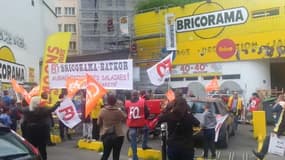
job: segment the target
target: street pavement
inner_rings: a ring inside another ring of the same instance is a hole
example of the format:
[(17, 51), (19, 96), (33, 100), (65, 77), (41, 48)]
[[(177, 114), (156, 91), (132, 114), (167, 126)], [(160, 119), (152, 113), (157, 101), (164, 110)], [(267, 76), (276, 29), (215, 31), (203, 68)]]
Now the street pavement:
[[(226, 149), (217, 149), (217, 160), (256, 160), (251, 151), (257, 147), (257, 143), (254, 139), (252, 135), (253, 134), (250, 130), (253, 128), (249, 125), (240, 125), (238, 130), (235, 136), (230, 138), (229, 147)], [(48, 160), (100, 160), (101, 156), (100, 153), (93, 151), (78, 149), (76, 145), (78, 139), (73, 137), (73, 140), (67, 141), (63, 141), (65, 142), (55, 145), (57, 146), (48, 147)], [(121, 160), (128, 160), (127, 153), (129, 145), (128, 141), (125, 138), (124, 144), (122, 148), (121, 155)], [(149, 145), (155, 149), (160, 149), (160, 141), (157, 137), (157, 139), (149, 139)], [(266, 160), (285, 160), (285, 157), (280, 157), (273, 155), (269, 154), (266, 156)], [(200, 157), (202, 154), (202, 149), (198, 147), (195, 151), (195, 157)], [(271, 126), (270, 128), (267, 130), (270, 130)], [(110, 155), (110, 159), (112, 159)]]

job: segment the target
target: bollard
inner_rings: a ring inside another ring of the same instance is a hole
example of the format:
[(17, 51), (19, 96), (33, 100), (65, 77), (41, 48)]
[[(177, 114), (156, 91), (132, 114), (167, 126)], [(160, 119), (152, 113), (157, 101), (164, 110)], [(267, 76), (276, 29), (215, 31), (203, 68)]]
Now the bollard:
[(161, 144), (162, 150), (161, 154), (162, 152), (162, 160), (167, 160), (167, 150), (166, 152), (167, 148), (166, 142), (167, 138), (167, 123), (162, 123), (161, 126), (161, 135), (162, 139), (160, 140), (162, 140)]

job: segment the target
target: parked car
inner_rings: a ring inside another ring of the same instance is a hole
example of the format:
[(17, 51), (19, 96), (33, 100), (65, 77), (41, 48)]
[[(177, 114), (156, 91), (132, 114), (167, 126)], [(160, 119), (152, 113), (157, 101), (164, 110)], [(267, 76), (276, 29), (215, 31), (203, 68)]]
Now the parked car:
[[(205, 104), (208, 103), (210, 104), (210, 109), (216, 116), (217, 122), (216, 130), (219, 129), (218, 139), (217, 141), (217, 145), (221, 147), (226, 148), (228, 147), (229, 141), (230, 136), (234, 136), (235, 135), (234, 124), (234, 118), (232, 114), (228, 111), (226, 106), (223, 101), (219, 98), (190, 98), (186, 100), (194, 116), (201, 122), (202, 122), (202, 118)], [(203, 142), (201, 129), (199, 126), (198, 128), (194, 128), (194, 135), (195, 143), (198, 144), (202, 142)]]
[(0, 159), (3, 160), (42, 160), (42, 159), (39, 152), (37, 148), (36, 148), (27, 141), (22, 137), (12, 130), (6, 127), (2, 124), (0, 122)]

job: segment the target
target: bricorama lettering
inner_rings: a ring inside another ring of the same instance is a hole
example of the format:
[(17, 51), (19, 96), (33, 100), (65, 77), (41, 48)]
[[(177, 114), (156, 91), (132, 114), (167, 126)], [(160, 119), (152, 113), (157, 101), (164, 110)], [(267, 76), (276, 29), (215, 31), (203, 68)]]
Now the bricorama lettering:
[(24, 82), (25, 80), (25, 67), (22, 65), (20, 65), (4, 61), (0, 60), (0, 78), (1, 82), (9, 82), (13, 79), (17, 80), (19, 82)]
[[(264, 54), (265, 56), (272, 57), (275, 50), (277, 53), (279, 57), (285, 55), (285, 39), (277, 39), (279, 40), (274, 40), (271, 42), (260, 44), (257, 42), (249, 42), (235, 43), (237, 49), (237, 53), (240, 54), (251, 54), (255, 53), (260, 54)], [(190, 49), (185, 49), (177, 50), (176, 53), (177, 55), (182, 56), (189, 55), (195, 53), (199, 53), (201, 57), (211, 53), (216, 52), (216, 46), (208, 46), (206, 47), (202, 47), (197, 51), (199, 52), (195, 52)], [(232, 48), (228, 48), (220, 47), (222, 48), (217, 48), (221, 51), (229, 50)]]
[(103, 62), (101, 63), (85, 63), (77, 64), (79, 63), (73, 64), (63, 64), (59, 65), (59, 66), (55, 64), (50, 67), (52, 67), (52, 71), (53, 73), (62, 72), (74, 72), (91, 71), (123, 71), (128, 70), (128, 62)]
[(239, 8), (228, 9), (220, 11), (216, 11), (214, 12), (197, 15), (195, 15), (187, 17), (179, 18), (176, 20), (176, 24), (177, 32), (195, 31), (196, 30), (211, 28), (226, 26), (233, 25), (241, 24), (246, 22), (248, 18), (248, 14), (247, 9), (243, 7), (239, 7)]

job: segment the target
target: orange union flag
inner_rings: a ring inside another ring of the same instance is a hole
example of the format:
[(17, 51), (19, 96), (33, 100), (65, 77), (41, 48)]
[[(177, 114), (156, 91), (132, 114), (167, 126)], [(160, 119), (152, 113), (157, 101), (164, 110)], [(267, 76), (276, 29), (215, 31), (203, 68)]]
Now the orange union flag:
[(206, 87), (206, 91), (209, 92), (217, 90), (219, 90), (219, 86), (217, 77), (215, 76)]
[(78, 91), (86, 86), (86, 77), (75, 78), (73, 77), (68, 77), (66, 80), (66, 86), (68, 93), (67, 97), (71, 99), (73, 98), (73, 97), (77, 92)]
[(17, 82), (16, 80), (12, 79), (11, 82), (13, 88), (16, 93), (22, 94), (28, 104), (30, 104), (31, 98), (31, 97), (28, 93), (23, 87), (24, 86), (20, 86)]
[(107, 91), (106, 90), (103, 86), (99, 83), (91, 76), (87, 74), (87, 80), (86, 97), (86, 102), (85, 113), (85, 117), (87, 117), (93, 108), (94, 107), (96, 106), (96, 102), (105, 95)]
[(44, 53), (41, 71), (40, 86), (40, 94), (44, 91), (49, 91), (49, 98), (48, 105), (50, 106), (54, 104), (58, 101), (59, 93), (60, 95), (60, 90), (57, 89), (49, 90), (49, 84), (48, 63), (65, 63), (68, 52), (69, 44), (71, 36), (71, 32), (59, 32), (49, 36), (46, 42), (45, 52)]
[(170, 102), (174, 100), (175, 98), (175, 94), (172, 89), (170, 89), (166, 92), (166, 96), (169, 101)]

